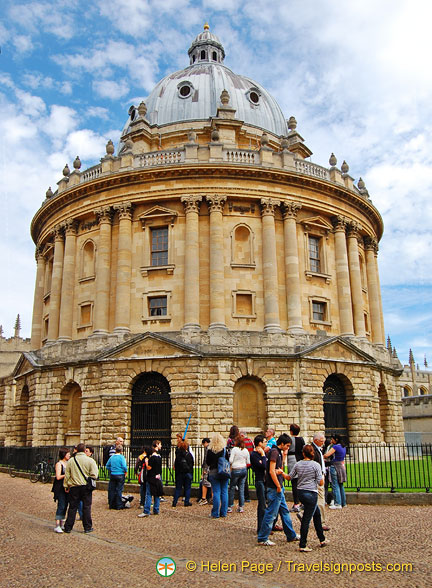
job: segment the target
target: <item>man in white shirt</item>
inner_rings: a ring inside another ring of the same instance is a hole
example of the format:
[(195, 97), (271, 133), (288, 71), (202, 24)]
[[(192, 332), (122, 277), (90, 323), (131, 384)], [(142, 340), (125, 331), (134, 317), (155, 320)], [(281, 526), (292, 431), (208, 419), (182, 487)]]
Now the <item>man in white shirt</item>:
[[(321, 467), (324, 478), (326, 473), (325, 469), (324, 458), (322, 452), (322, 448), (325, 442), (325, 434), (321, 432), (314, 433), (312, 446), (313, 446), (315, 455), (314, 459)], [(324, 486), (318, 486), (318, 507), (320, 510), (323, 530), (327, 531), (331, 528), (325, 523), (325, 497)]]

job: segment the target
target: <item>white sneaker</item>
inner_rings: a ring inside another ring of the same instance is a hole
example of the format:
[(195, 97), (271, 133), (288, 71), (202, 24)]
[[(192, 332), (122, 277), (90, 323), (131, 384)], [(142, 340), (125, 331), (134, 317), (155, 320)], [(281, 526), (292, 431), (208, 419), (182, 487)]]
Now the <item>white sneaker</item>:
[(328, 507), (331, 509), (342, 509), (342, 506), (340, 505), (335, 504), (333, 505)]
[(54, 532), (59, 533), (63, 533), (63, 528), (62, 530), (61, 526), (57, 526), (54, 528)]
[(274, 546), (275, 544), (276, 543), (272, 541), (268, 539), (268, 540), (262, 542), (258, 542), (258, 545), (267, 546)]
[(142, 513), (138, 515), (137, 514), (138, 518), (150, 517), (149, 516), (151, 515), (146, 513)]

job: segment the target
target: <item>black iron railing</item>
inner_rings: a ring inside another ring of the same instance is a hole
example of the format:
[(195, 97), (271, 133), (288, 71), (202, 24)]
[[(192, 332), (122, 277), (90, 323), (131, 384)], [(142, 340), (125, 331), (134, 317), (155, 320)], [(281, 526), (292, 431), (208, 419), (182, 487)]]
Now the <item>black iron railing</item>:
[[(345, 460), (347, 475), (346, 489), (356, 491), (418, 491), (429, 492), (432, 486), (432, 444), (412, 445), (382, 445), (378, 444), (364, 445), (351, 444)], [(43, 447), (0, 447), (0, 466), (12, 466), (16, 470), (26, 472), (32, 471), (36, 463), (42, 459), (55, 463), (58, 459), (59, 446), (47, 446)], [(173, 467), (175, 456), (175, 446), (161, 448), (163, 485), (172, 486), (176, 483)], [(128, 481), (133, 483), (138, 481), (135, 471), (136, 460), (141, 451), (140, 447), (124, 446), (124, 454), (129, 467)], [(195, 462), (193, 484), (199, 484), (204, 453), (204, 448), (200, 445), (191, 447)], [(103, 446), (94, 446), (94, 458), (100, 467), (100, 479), (108, 479), (109, 475), (103, 462)], [(250, 487), (254, 487), (254, 475), (250, 469), (248, 478)]]

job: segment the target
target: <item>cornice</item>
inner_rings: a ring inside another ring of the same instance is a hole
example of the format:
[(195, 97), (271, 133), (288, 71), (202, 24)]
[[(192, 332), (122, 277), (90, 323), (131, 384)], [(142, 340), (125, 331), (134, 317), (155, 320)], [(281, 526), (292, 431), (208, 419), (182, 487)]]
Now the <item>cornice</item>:
[(315, 193), (322, 194), (346, 202), (368, 217), (375, 229), (379, 241), (383, 231), (383, 222), (380, 214), (373, 204), (354, 192), (330, 181), (300, 174), (289, 170), (268, 168), (260, 166), (247, 166), (228, 164), (183, 164), (176, 166), (131, 170), (110, 174), (65, 190), (48, 201), (38, 210), (32, 220), (31, 227), (31, 234), (35, 244), (44, 224), (53, 214), (57, 213), (70, 204), (102, 191), (109, 191), (128, 186), (151, 182), (165, 181), (169, 179), (178, 180), (183, 178), (192, 179), (204, 178), (210, 176), (223, 179), (229, 179), (260, 180), (267, 183), (276, 184), (282, 184), (288, 188), (293, 187), (307, 188)]

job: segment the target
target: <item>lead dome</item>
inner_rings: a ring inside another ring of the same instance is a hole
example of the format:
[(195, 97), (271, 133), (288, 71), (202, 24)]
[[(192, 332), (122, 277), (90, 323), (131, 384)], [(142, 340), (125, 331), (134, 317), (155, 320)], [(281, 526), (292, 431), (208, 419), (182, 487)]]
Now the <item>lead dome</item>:
[[(186, 68), (168, 75), (160, 81), (145, 100), (147, 111), (146, 118), (151, 125), (162, 126), (182, 121), (201, 121), (216, 116), (222, 91), (226, 90), (230, 97), (230, 106), (236, 111), (235, 118), (279, 137), (287, 135), (288, 131), (287, 123), (282, 111), (277, 102), (265, 88), (250, 78), (235, 73), (224, 65), (225, 51), (218, 37), (211, 32), (206, 24), (204, 31), (197, 36), (189, 48), (190, 65)], [(128, 134), (136, 110), (132, 109), (122, 135)]]

